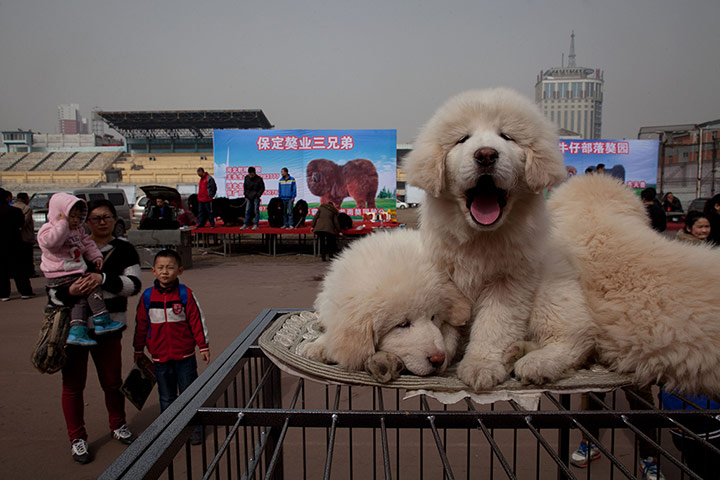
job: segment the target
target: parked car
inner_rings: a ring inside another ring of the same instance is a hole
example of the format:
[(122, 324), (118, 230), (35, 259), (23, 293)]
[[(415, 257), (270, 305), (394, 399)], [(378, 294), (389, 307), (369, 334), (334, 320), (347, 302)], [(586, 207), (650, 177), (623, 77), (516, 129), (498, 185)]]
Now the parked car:
[[(139, 223), (142, 227), (144, 221), (148, 216), (152, 208), (156, 203), (156, 198), (161, 198), (167, 202), (175, 211), (175, 217), (180, 227), (192, 225), (196, 223), (195, 217), (191, 211), (185, 207), (185, 202), (176, 188), (159, 185), (149, 185), (138, 187), (145, 193), (143, 211)], [(139, 198), (137, 203), (141, 203)]]
[(399, 209), (403, 209), (408, 208), (408, 204), (405, 202), (398, 200), (396, 200), (396, 208)]
[(136, 201), (131, 210), (131, 221), (133, 225), (137, 226), (142, 219), (148, 199), (146, 195), (141, 195)]
[[(69, 193), (88, 202), (99, 199), (106, 199), (112, 202), (117, 212), (117, 220), (114, 232), (115, 237), (122, 237), (131, 226), (130, 209), (124, 190), (116, 188), (83, 188), (64, 193)], [(42, 226), (47, 222), (48, 203), (53, 194), (60, 192), (58, 191), (50, 192), (39, 192), (32, 195), (29, 206), (33, 209), (33, 217), (35, 230), (36, 234)]]
[(690, 204), (688, 208), (687, 213), (691, 213), (689, 212), (694, 211), (702, 212), (704, 209), (706, 202), (711, 198), (709, 197), (700, 197), (695, 199), (690, 203)]

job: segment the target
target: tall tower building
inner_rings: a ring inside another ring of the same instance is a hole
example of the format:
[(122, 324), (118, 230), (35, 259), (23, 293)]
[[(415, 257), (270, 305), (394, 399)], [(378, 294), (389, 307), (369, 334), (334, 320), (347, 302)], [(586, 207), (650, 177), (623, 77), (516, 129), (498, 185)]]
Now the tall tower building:
[(574, 38), (574, 30), (571, 35), (571, 40), (567, 66), (561, 61), (561, 67), (554, 67), (542, 72), (538, 75), (535, 87), (535, 101), (541, 108), (544, 114), (560, 128), (574, 132), (587, 139), (599, 139), (602, 133), (603, 72), (599, 69), (576, 66), (576, 60)]
[(79, 110), (79, 104), (63, 104), (58, 106), (58, 125), (59, 133), (64, 134), (88, 134), (88, 127), (87, 120), (81, 117)]

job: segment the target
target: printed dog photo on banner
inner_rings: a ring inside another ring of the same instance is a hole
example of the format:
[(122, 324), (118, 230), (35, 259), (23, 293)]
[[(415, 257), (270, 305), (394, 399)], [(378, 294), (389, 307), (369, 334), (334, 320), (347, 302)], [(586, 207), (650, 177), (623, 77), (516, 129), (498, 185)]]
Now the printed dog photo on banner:
[(294, 178), (297, 190), (295, 201), (304, 200), (307, 204), (309, 217), (313, 216), (321, 204), (332, 202), (339, 211), (357, 219), (369, 214), (375, 216), (396, 208), (396, 130), (214, 130), (214, 172), (218, 190), (217, 197), (243, 198), (243, 183), (250, 167), (254, 167), (257, 173), (264, 181), (265, 191), (261, 199), (261, 218), (267, 218), (267, 207), (272, 199), (279, 196), (279, 183), (282, 178), (281, 169), (287, 168), (290, 177)]

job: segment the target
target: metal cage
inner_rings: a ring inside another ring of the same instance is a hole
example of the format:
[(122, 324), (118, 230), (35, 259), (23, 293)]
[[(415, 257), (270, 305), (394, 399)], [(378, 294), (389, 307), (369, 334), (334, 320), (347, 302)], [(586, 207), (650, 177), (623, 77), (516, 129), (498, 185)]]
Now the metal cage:
[[(544, 395), (538, 411), (526, 411), (512, 401), (482, 407), (469, 401), (447, 406), (424, 396), (404, 400), (404, 393), (397, 389), (319, 384), (283, 373), (257, 348), (256, 341), (267, 326), (287, 310), (266, 309), (252, 323), (214, 363), (101, 475), (102, 479), (175, 478), (357, 479), (493, 478), (641, 478), (639, 444), (643, 442), (655, 452), (664, 478), (702, 478), (688, 467), (685, 455), (675, 446), (691, 440), (702, 451), (701, 458), (717, 462), (720, 454), (715, 442), (692, 433), (699, 428), (720, 425), (719, 412), (694, 405), (694, 410), (668, 411), (658, 409), (637, 394), (634, 389), (617, 390), (605, 396), (588, 394), (593, 409), (582, 409), (580, 395)], [(596, 445), (603, 457), (582, 469), (570, 465), (570, 457), (583, 435)], [(199, 447), (190, 445), (190, 435), (199, 424), (205, 434)], [(599, 439), (592, 431), (600, 427)]]

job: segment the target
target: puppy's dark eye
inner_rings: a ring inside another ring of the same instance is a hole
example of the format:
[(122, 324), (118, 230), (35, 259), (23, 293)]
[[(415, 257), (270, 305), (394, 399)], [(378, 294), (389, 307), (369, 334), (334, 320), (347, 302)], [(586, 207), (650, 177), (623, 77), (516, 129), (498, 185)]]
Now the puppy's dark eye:
[(507, 134), (503, 132), (502, 132), (498, 135), (502, 138), (507, 141), (511, 141), (513, 142), (515, 141), (514, 138)]
[(410, 326), (410, 322), (406, 320), (407, 321), (405, 321), (397, 326), (399, 328), (409, 328)]
[(458, 144), (460, 144), (466, 142), (470, 137), (469, 135), (465, 135), (456, 142)]

